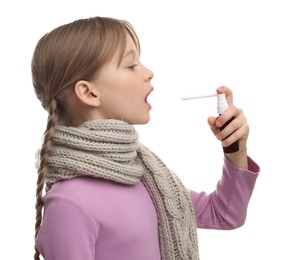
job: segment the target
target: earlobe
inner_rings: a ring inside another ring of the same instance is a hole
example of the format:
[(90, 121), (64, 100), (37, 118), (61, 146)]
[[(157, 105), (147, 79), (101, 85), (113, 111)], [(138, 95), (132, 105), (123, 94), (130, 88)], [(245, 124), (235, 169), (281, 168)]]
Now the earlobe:
[(98, 107), (100, 104), (99, 96), (98, 92), (94, 86), (93, 85), (93, 84), (87, 81), (81, 80), (76, 83), (74, 87), (74, 91), (77, 98), (80, 101), (84, 104), (90, 106)]

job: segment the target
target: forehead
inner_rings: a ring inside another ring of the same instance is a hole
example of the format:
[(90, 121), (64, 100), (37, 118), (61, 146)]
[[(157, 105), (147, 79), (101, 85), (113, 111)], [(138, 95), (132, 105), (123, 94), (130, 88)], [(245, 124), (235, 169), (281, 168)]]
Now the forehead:
[(138, 51), (136, 46), (132, 38), (128, 35), (127, 34), (126, 42), (126, 46), (125, 50), (124, 55), (127, 55), (127, 53), (132, 52), (133, 52), (137, 53)]
[(130, 36), (128, 34), (127, 36), (124, 48), (122, 50), (122, 48), (116, 51), (111, 60), (102, 67), (105, 69), (107, 69), (111, 67), (115, 67), (116, 69), (120, 66), (123, 61), (124, 60), (130, 57), (131, 58), (139, 56), (137, 48), (134, 42)]
[(137, 47), (134, 42), (132, 38), (128, 35), (127, 35), (125, 48), (123, 52), (123, 53), (118, 54), (114, 57), (113, 62), (117, 64), (119, 66), (123, 59), (125, 59), (129, 57), (138, 56), (139, 58), (139, 55)]

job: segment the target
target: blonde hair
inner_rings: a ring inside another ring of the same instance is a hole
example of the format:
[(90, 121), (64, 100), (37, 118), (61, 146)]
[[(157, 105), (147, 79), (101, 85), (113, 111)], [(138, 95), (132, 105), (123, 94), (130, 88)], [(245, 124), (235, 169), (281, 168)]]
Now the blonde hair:
[[(126, 21), (105, 17), (93, 17), (86, 19), (80, 19), (56, 28), (42, 37), (38, 42), (34, 51), (31, 64), (32, 80), (36, 95), (43, 107), (48, 113), (47, 127), (44, 133), (43, 144), (40, 150), (40, 159), (38, 169), (38, 174), (36, 194), (36, 208), (35, 237), (37, 237), (42, 221), (42, 212), (43, 208), (42, 199), (43, 191), (45, 184), (45, 178), (47, 170), (46, 164), (52, 142), (51, 141), (55, 131), (55, 127), (59, 120), (66, 116), (66, 98), (63, 97), (64, 90), (72, 88), (80, 80), (90, 81), (94, 79), (105, 65), (113, 59), (115, 55), (119, 55), (119, 62), (121, 61), (125, 48), (127, 35), (130, 35), (136, 46), (138, 53), (140, 53), (140, 45), (139, 40), (131, 24)], [(36, 245), (34, 259), (39, 260), (40, 256)]]

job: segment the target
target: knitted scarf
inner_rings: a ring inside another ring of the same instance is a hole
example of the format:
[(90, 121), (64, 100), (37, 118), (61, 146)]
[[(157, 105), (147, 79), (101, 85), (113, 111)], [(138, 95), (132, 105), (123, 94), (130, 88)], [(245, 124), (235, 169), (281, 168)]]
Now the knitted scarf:
[(73, 127), (57, 126), (55, 134), (53, 138), (53, 146), (50, 151), (47, 164), (48, 168), (46, 179), (47, 188), (50, 189), (56, 181), (69, 179), (80, 176), (90, 176), (96, 178), (101, 178), (129, 185), (142, 181), (149, 193), (155, 207), (158, 218), (161, 259), (166, 260), (199, 260), (198, 245), (194, 212), (188, 192), (176, 175), (152, 152), (138, 141), (138, 134), (133, 126), (118, 120), (109, 120), (96, 120), (85, 122), (79, 127)]

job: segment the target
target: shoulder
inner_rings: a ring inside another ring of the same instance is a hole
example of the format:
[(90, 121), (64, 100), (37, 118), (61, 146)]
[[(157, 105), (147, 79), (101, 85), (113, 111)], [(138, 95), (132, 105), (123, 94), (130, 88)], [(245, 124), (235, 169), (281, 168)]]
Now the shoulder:
[(75, 178), (66, 180), (62, 180), (55, 183), (52, 187), (48, 194), (58, 194), (56, 193), (62, 194), (66, 194), (73, 195), (73, 194), (77, 195), (81, 192), (85, 190), (88, 191), (92, 191), (96, 189), (96, 186), (101, 186), (105, 185), (107, 181), (100, 179), (96, 179), (89, 177), (77, 177)]
[(43, 196), (43, 201), (45, 212), (45, 217), (52, 215), (54, 216), (55, 220), (59, 215), (60, 219), (65, 219), (69, 216), (73, 217), (78, 215), (78, 219), (83, 218), (91, 219), (91, 213), (89, 209), (84, 202), (88, 201), (92, 197), (94, 197), (94, 187), (96, 184), (89, 178), (75, 178), (69, 180), (59, 181), (53, 185), (49, 192)]
[(79, 200), (87, 199), (91, 197), (105, 192), (112, 191), (117, 189), (121, 189), (123, 185), (115, 182), (99, 178), (85, 177), (77, 177), (72, 179), (59, 181), (54, 184), (51, 189), (46, 195), (48, 197), (55, 195), (61, 195), (68, 196), (78, 201)]
[(72, 179), (59, 181), (54, 184), (49, 192), (43, 197), (43, 201), (45, 206), (50, 203), (67, 203), (74, 204), (81, 207), (86, 208), (91, 205), (94, 200), (95, 204), (100, 200), (106, 200), (107, 196), (105, 194), (115, 193), (115, 191), (121, 189), (120, 184), (102, 179), (87, 177), (78, 177)]
[(51, 189), (43, 198), (45, 208), (52, 204), (59, 204), (61, 208), (63, 204), (69, 204), (69, 205), (81, 208), (90, 214), (96, 216), (96, 215), (100, 216), (101, 213), (110, 209), (117, 210), (118, 208), (131, 209), (135, 206), (146, 203), (149, 204), (151, 200), (145, 187), (141, 181), (133, 185), (128, 185), (117, 183), (113, 181), (110, 181), (99, 178), (85, 177), (80, 177), (55, 183)]

